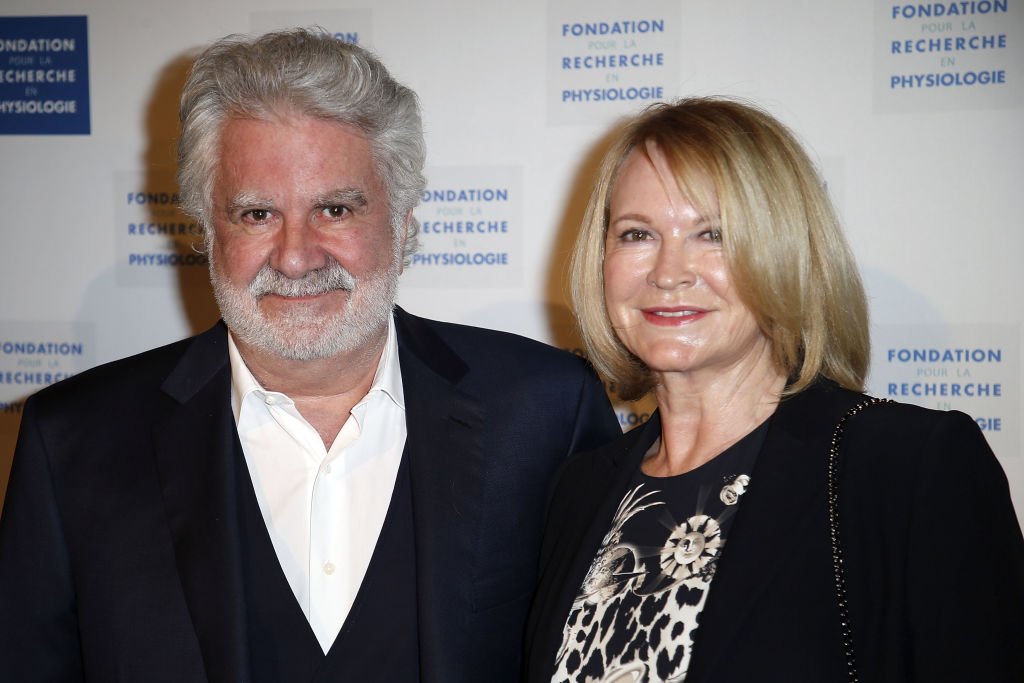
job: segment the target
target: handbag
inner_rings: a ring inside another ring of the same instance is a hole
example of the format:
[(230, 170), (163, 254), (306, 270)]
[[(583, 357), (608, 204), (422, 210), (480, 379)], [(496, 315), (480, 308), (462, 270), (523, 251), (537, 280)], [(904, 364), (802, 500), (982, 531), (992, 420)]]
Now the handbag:
[(840, 533), (839, 502), (839, 472), (841, 464), (840, 444), (848, 421), (869, 406), (886, 403), (894, 403), (889, 399), (866, 397), (844, 414), (837, 424), (832, 437), (827, 465), (827, 493), (828, 515), (835, 586), (835, 593), (839, 614), (842, 643), (847, 669), (847, 680), (851, 683), (858, 683), (855, 653), (847, 600), (843, 551)]

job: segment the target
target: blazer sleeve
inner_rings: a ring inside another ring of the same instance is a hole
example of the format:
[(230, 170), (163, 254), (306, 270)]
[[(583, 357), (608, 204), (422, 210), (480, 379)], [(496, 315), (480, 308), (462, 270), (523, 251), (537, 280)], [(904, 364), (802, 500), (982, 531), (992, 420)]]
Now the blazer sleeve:
[(0, 525), (0, 681), (67, 682), (83, 680), (74, 591), (68, 552), (64, 540), (47, 447), (34, 407), (35, 401), (29, 398), (24, 412)]
[(912, 680), (931, 683), (972, 681), (1003, 682), (1024, 682), (1024, 541), (1010, 497), (1007, 479), (979, 428), (969, 416), (956, 412), (944, 414), (928, 435), (919, 463), (918, 480), (912, 504), (908, 530), (907, 606), (910, 625)]
[(572, 438), (567, 454), (593, 450), (621, 436), (622, 432), (603, 385), (589, 367), (584, 373), (580, 389)]

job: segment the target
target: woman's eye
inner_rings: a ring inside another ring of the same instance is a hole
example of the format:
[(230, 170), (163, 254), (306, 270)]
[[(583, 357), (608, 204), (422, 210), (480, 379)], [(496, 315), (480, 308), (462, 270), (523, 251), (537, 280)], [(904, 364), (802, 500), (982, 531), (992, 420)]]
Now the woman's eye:
[(634, 241), (642, 241), (650, 238), (651, 236), (650, 232), (646, 230), (637, 228), (624, 231), (620, 236), (620, 240), (629, 242)]
[(700, 236), (710, 241), (720, 243), (722, 240), (722, 232), (720, 228), (715, 228), (706, 230), (700, 233)]

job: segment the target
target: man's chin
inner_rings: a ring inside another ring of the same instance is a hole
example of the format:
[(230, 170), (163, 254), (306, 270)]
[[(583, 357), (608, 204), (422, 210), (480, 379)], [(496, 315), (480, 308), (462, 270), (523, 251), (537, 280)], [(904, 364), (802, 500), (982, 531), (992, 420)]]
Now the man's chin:
[(366, 346), (377, 336), (385, 333), (387, 321), (366, 330), (363, 325), (355, 325), (348, 321), (335, 319), (327, 322), (321, 317), (314, 320), (297, 320), (292, 317), (287, 321), (278, 320), (273, 324), (268, 323), (258, 329), (232, 330), (233, 334), (245, 345), (259, 351), (285, 360), (304, 361), (320, 360), (341, 355)]
[(322, 359), (342, 352), (346, 349), (333, 338), (338, 335), (330, 335), (323, 330), (314, 330), (304, 329), (300, 326), (292, 326), (287, 329), (264, 329), (254, 334), (246, 335), (245, 343), (261, 352), (287, 360), (295, 360), (304, 361)]
[(333, 290), (319, 294), (297, 297), (284, 296), (273, 294), (267, 294), (260, 297), (257, 301), (257, 306), (263, 317), (268, 320), (294, 320), (297, 325), (308, 319), (322, 319), (332, 315), (337, 316), (348, 302), (351, 293), (346, 290)]

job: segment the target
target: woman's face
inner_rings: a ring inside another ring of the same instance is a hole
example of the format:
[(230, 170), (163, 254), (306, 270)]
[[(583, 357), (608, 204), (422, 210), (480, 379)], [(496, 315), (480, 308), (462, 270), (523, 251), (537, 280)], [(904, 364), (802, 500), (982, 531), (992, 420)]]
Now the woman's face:
[(664, 157), (656, 147), (633, 151), (625, 160), (611, 194), (609, 225), (606, 236), (604, 268), (606, 306), (612, 325), (623, 344), (657, 374), (676, 373), (727, 372), (769, 360), (768, 343), (732, 285), (723, 254), (717, 201), (713, 201), (706, 216), (684, 198)]

